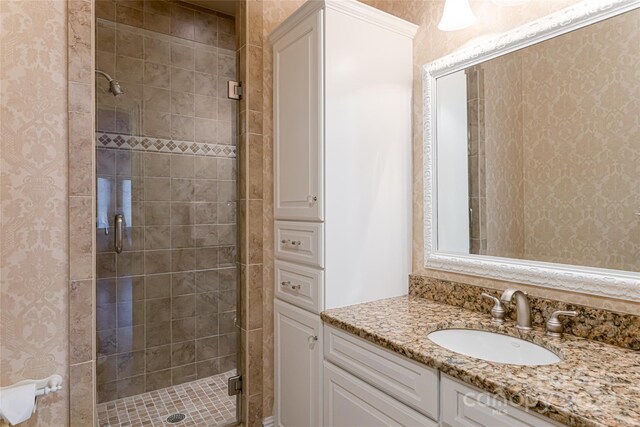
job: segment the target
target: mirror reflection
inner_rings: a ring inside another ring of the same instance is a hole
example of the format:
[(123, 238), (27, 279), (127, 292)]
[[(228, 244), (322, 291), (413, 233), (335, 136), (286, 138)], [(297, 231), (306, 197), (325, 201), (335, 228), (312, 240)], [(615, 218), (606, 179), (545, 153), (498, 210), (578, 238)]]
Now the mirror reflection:
[(640, 10), (635, 10), (490, 60), (438, 79), (436, 84), (437, 232), (437, 249), (442, 252), (474, 254), (632, 271), (640, 271), (640, 41)]

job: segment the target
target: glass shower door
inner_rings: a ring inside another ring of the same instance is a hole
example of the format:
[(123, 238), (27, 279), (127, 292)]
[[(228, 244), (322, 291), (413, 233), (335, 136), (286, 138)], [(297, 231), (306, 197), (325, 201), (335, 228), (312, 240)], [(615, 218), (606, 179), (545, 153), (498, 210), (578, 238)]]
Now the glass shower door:
[[(235, 51), (216, 47), (217, 38), (199, 41), (155, 31), (97, 17), (96, 66), (119, 82), (124, 93), (113, 97), (108, 81), (99, 76), (96, 83), (97, 237), (97, 377), (98, 415), (102, 425), (119, 425), (121, 416), (163, 424), (167, 417), (181, 413), (197, 425), (222, 425), (236, 420), (236, 397), (227, 396), (227, 379), (236, 372), (238, 332), (235, 322), (237, 301), (236, 152), (234, 144), (236, 104), (218, 89), (235, 76)], [(214, 27), (213, 32), (233, 30), (228, 18), (183, 6), (172, 5), (181, 16), (190, 16)], [(154, 414), (128, 411), (137, 407), (154, 408)], [(143, 8), (158, 8), (162, 2), (141, 2)], [(158, 16), (159, 9), (145, 16)]]

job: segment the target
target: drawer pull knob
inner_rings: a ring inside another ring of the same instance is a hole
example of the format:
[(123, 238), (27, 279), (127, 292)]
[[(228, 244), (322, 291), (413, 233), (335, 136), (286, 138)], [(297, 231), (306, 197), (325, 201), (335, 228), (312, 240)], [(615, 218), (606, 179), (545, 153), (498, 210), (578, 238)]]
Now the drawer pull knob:
[(296, 241), (288, 239), (286, 239), (281, 240), (281, 242), (282, 245), (290, 244), (294, 246), (299, 246), (303, 243), (300, 241)]
[(318, 341), (318, 337), (317, 335), (313, 335), (308, 337), (308, 340), (310, 344), (314, 344), (313, 343)]
[(300, 284), (291, 284), (291, 282), (289, 281), (283, 281), (282, 283), (281, 281), (281, 286), (285, 287), (289, 287), (292, 290), (298, 290), (302, 287), (301, 286)]

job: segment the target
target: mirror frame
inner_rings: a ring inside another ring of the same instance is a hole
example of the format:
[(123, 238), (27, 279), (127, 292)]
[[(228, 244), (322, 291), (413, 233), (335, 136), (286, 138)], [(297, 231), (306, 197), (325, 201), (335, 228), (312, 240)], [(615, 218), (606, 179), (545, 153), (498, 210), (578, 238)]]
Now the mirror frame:
[(437, 164), (435, 107), (437, 100), (436, 79), (486, 61), (640, 7), (640, 0), (584, 0), (572, 6), (501, 34), (474, 43), (437, 60), (423, 67), (423, 133), (424, 137), (423, 156), (424, 202), (424, 264), (426, 268), (490, 278), (621, 299), (640, 301), (640, 272), (628, 272), (616, 270), (480, 255), (437, 252)]

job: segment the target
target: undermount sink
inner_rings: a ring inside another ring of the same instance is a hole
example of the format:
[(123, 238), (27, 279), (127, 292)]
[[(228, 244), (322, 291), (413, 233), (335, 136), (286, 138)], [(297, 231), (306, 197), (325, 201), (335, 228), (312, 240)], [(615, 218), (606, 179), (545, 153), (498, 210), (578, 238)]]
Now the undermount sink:
[(486, 331), (462, 329), (446, 329), (432, 332), (427, 335), (430, 340), (442, 347), (460, 354), (488, 361), (507, 364), (527, 366), (547, 365), (556, 363), (561, 360), (559, 356), (543, 347), (525, 340), (501, 334)]

